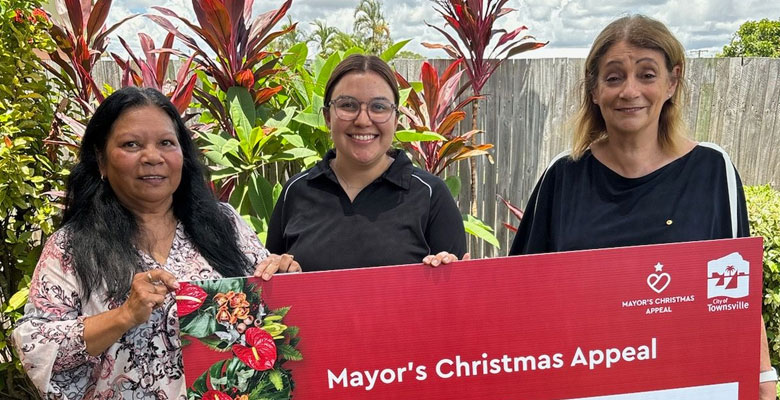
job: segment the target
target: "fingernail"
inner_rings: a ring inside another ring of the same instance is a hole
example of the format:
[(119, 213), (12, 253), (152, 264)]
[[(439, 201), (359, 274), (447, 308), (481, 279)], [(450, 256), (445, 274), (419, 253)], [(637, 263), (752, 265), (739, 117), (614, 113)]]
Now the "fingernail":
[(271, 277), (271, 275), (267, 273), (264, 273), (262, 276), (263, 279), (265, 280), (269, 280)]
[(179, 289), (180, 287), (179, 283), (176, 281), (174, 281), (173, 285), (174, 289)]
[(440, 263), (438, 259), (434, 259), (431, 264), (435, 266), (438, 266)]

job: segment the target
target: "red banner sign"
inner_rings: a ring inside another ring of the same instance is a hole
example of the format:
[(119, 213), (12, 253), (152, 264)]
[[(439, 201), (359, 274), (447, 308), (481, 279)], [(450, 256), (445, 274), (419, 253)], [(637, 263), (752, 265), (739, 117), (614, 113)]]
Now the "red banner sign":
[[(270, 340), (276, 340), (276, 357), (289, 356), (281, 365), (268, 358), (266, 367), (255, 367), (257, 375), (280, 388), (294, 383), (293, 395), (299, 399), (387, 399), (410, 398), (441, 399), (531, 399), (588, 398), (632, 400), (659, 398), (702, 399), (757, 399), (762, 278), (761, 238), (748, 238), (476, 260), (435, 268), (413, 265), (274, 276), (270, 282), (257, 282), (266, 311), (260, 306), (254, 325), (271, 333), (265, 339), (254, 330), (249, 338), (252, 319), (231, 321), (228, 314), (243, 313), (241, 303), (218, 307), (228, 307), (216, 326), (228, 327), (249, 321), (240, 334), (233, 333), (233, 351), (207, 351), (215, 345), (185, 336), (184, 363), (188, 388), (200, 377), (199, 390), (222, 390), (232, 396), (251, 392), (259, 383), (228, 391), (223, 374), (233, 366), (213, 367), (219, 359), (247, 359), (244, 364), (264, 365), (262, 357), (272, 357)], [(211, 295), (184, 296), (190, 317), (182, 333), (199, 331), (193, 321), (205, 311), (191, 301)], [(274, 325), (263, 327), (264, 314)], [(296, 331), (282, 332), (293, 325)]]

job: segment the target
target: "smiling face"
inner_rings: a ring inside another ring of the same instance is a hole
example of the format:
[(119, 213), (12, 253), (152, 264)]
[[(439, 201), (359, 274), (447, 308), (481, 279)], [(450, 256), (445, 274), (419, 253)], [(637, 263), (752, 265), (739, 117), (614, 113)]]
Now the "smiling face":
[(352, 72), (343, 76), (334, 87), (331, 98), (335, 99), (350, 97), (364, 104), (359, 105), (361, 109), (354, 121), (346, 121), (339, 118), (336, 114), (335, 105), (323, 110), (326, 122), (331, 132), (339, 163), (343, 163), (352, 167), (369, 168), (383, 161), (384, 156), (391, 146), (397, 122), (397, 118), (395, 114), (385, 122), (377, 123), (370, 119), (368, 113), (368, 103), (375, 100), (383, 100), (392, 104), (394, 99), (394, 93), (386, 81), (374, 71)]
[(599, 62), (597, 84), (592, 93), (592, 101), (600, 107), (608, 134), (658, 135), (659, 118), (663, 105), (675, 92), (680, 71), (680, 66), (674, 66), (671, 72), (667, 69), (663, 53), (657, 50), (637, 47), (622, 41), (611, 46)]
[(173, 196), (181, 180), (183, 157), (173, 122), (165, 112), (156, 106), (141, 106), (126, 109), (113, 124), (104, 151), (99, 155), (101, 175), (105, 177), (121, 203), (133, 212), (165, 211), (171, 207)]

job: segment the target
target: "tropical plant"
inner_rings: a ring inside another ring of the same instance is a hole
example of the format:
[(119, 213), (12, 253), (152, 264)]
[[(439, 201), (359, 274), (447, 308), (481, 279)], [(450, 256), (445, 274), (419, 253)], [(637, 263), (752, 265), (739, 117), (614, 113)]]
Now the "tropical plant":
[(38, 398), (37, 392), (27, 379), (19, 361), (8, 342), (13, 324), (22, 314), (22, 308), (26, 302), (30, 279), (43, 243), (52, 232), (60, 211), (47, 193), (62, 189), (63, 175), (67, 173), (56, 160), (56, 155), (51, 147), (44, 144), (53, 118), (54, 99), (52, 87), (36, 53), (45, 54), (54, 50), (54, 44), (47, 33), (50, 23), (48, 15), (40, 8), (40, 0), (0, 0), (0, 236), (0, 340), (0, 398), (17, 399)]
[(361, 0), (355, 10), (353, 15), (355, 19), (353, 23), (353, 31), (355, 36), (360, 39), (363, 48), (370, 54), (379, 54), (383, 52), (392, 41), (390, 35), (389, 24), (385, 19), (381, 11), (381, 0)]
[[(84, 125), (94, 112), (95, 104), (103, 101), (104, 96), (94, 80), (92, 74), (93, 68), (107, 49), (109, 42), (108, 36), (123, 23), (138, 15), (131, 15), (108, 27), (105, 23), (112, 4), (112, 0), (97, 0), (93, 5), (91, 0), (54, 0), (57, 12), (48, 31), (57, 47), (48, 52), (48, 58), (57, 65), (59, 69), (47, 63), (41, 63), (59, 82), (65, 92), (60, 91), (60, 103), (55, 113), (47, 143), (77, 150), (80, 144), (80, 138), (83, 133)], [(70, 107), (74, 101), (78, 107)], [(69, 132), (62, 127), (70, 128)]]
[[(420, 76), (421, 82), (417, 89), (402, 76), (396, 72), (396, 76), (402, 89), (405, 106), (400, 107), (401, 113), (406, 117), (402, 123), (407, 124), (409, 129), (396, 132), (396, 137), (420, 167), (436, 175), (442, 175), (448, 166), (455, 162), (478, 156), (491, 156), (487, 151), (493, 144), (468, 145), (474, 135), (482, 131), (472, 130), (462, 134), (454, 134), (456, 127), (467, 115), (461, 110), (470, 103), (478, 100), (480, 96), (470, 96), (456, 105), (458, 88), (464, 70), (457, 71), (464, 59), (457, 59), (450, 64), (440, 77), (436, 69), (427, 61), (422, 64)], [(464, 226), (467, 232), (495, 246), (500, 247), (492, 229), (472, 215), (464, 215)], [(451, 175), (444, 180), (453, 195), (457, 196), (460, 191), (460, 177)]]
[(73, 98), (81, 107), (85, 114), (91, 115), (92, 107), (91, 102), (94, 98), (101, 103), (104, 97), (94, 81), (91, 74), (93, 68), (108, 47), (108, 35), (115, 30), (123, 23), (138, 15), (129, 15), (110, 27), (106, 27), (105, 23), (112, 4), (112, 0), (97, 0), (93, 5), (91, 0), (55, 0), (58, 14), (53, 17), (53, 22), (49, 31), (57, 46), (56, 50), (49, 53), (49, 58), (62, 69), (58, 70), (45, 63), (41, 64), (63, 82), (72, 92)]
[(478, 100), (482, 96), (470, 96), (456, 105), (457, 93), (463, 70), (457, 71), (464, 60), (460, 58), (452, 62), (440, 77), (435, 67), (426, 61), (421, 66), (420, 78), (422, 85), (422, 91), (418, 92), (403, 76), (396, 72), (400, 87), (408, 91), (405, 103), (408, 105), (400, 107), (400, 111), (405, 117), (411, 131), (399, 131), (396, 136), (423, 139), (410, 141), (402, 139), (402, 144), (412, 155), (415, 162), (422, 168), (435, 175), (441, 175), (449, 165), (454, 162), (482, 155), (490, 157), (487, 150), (493, 147), (492, 143), (473, 146), (467, 144), (473, 136), (482, 131), (472, 130), (462, 134), (455, 134), (454, 130), (459, 122), (465, 119), (466, 115), (462, 109), (472, 102)]
[(173, 42), (175, 37), (172, 33), (168, 33), (161, 49), (156, 49), (153, 38), (142, 32), (138, 34), (145, 59), (138, 58), (124, 39), (120, 37), (120, 41), (130, 56), (130, 60), (125, 60), (116, 54), (111, 52), (112, 56), (122, 70), (122, 87), (136, 85), (134, 86), (155, 88), (166, 95), (182, 115), (188, 109), (197, 80), (197, 76), (191, 73), (191, 67), (194, 55), (190, 56), (179, 68), (172, 86), (166, 80), (166, 76), (169, 66)]
[(362, 48), (362, 39), (352, 34), (340, 31), (337, 31), (334, 35), (331, 43), (332, 51), (347, 51), (353, 48)]
[[(191, 37), (179, 31), (168, 19), (158, 15), (147, 16), (178, 38), (194, 52), (194, 61), (199, 67), (198, 75), (203, 86), (195, 88), (194, 96), (205, 111), (201, 116), (201, 138), (205, 143), (206, 156), (215, 168), (212, 178), (221, 200), (229, 200), (258, 232), (264, 233), (273, 203), (272, 186), (261, 174), (263, 166), (274, 162), (302, 158), (314, 152), (307, 149), (290, 152), (298, 142), (289, 142), (283, 135), (288, 133), (286, 125), (292, 118), (295, 109), (287, 108), (276, 114), (276, 119), (268, 118), (273, 110), (262, 105), (283, 89), (281, 85), (271, 86), (273, 76), (283, 71), (277, 66), (282, 54), (264, 50), (268, 45), (281, 36), (295, 30), (296, 23), (272, 33), (273, 28), (285, 15), (293, 0), (286, 0), (280, 8), (266, 12), (253, 19), (251, 15), (254, 0), (215, 0), (206, 2), (193, 0), (192, 4), (198, 21), (198, 26), (165, 7), (152, 7), (165, 16), (183, 22), (205, 42), (208, 49), (203, 48)], [(216, 54), (216, 59), (209, 58), (210, 53)]]
[(313, 42), (319, 47), (319, 57), (327, 58), (333, 52), (332, 43), (337, 33), (339, 32), (337, 28), (328, 26), (326, 21), (321, 20), (316, 20), (310, 24), (316, 27), (307, 38), (307, 42)]
[[(269, 11), (252, 19), (251, 13), (254, 0), (221, 0), (203, 1), (193, 0), (192, 3), (199, 25), (193, 23), (167, 8), (157, 6), (151, 7), (166, 16), (178, 20), (188, 26), (206, 45), (209, 49), (203, 49), (195, 39), (181, 32), (167, 19), (158, 15), (146, 15), (153, 21), (177, 37), (194, 52), (194, 61), (214, 81), (221, 92), (226, 93), (231, 87), (240, 86), (248, 90), (255, 104), (262, 104), (282, 88), (278, 87), (270, 88), (263, 85), (269, 77), (279, 72), (276, 65), (280, 56), (279, 52), (268, 52), (263, 49), (276, 38), (295, 29), (295, 24), (279, 31), (271, 32), (272, 28), (284, 17), (293, 0), (286, 0), (279, 9)], [(219, 99), (210, 95), (205, 91), (196, 89), (196, 98), (215, 115), (220, 115), (223, 129), (235, 136), (232, 125), (228, 123), (227, 114)], [(216, 54), (216, 59), (209, 58), (209, 53)]]
[[(481, 95), (483, 87), (501, 63), (510, 57), (524, 52), (542, 47), (548, 44), (536, 41), (534, 37), (529, 35), (518, 37), (527, 27), (521, 26), (510, 31), (503, 29), (493, 29), (496, 20), (516, 10), (504, 7), (508, 0), (432, 0), (436, 10), (446, 21), (446, 25), (456, 32), (457, 39), (442, 28), (427, 24), (445, 36), (449, 45), (421, 43), (428, 48), (443, 49), (453, 58), (465, 58), (464, 66), (467, 72), (474, 95)], [(470, 161), (471, 177), (470, 181), (471, 191), (471, 213), (476, 214), (476, 197), (477, 193), (476, 164), (473, 157)], [(472, 130), (478, 129), (479, 102), (475, 100), (472, 104)], [(492, 40), (499, 34), (498, 41), (490, 49)]]

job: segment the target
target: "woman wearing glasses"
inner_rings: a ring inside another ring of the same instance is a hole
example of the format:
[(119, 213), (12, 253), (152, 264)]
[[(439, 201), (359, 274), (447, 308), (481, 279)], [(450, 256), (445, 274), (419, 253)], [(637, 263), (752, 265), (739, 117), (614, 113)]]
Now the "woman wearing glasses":
[(335, 147), (314, 167), (292, 177), (285, 186), (272, 214), (266, 246), (273, 253), (294, 255), (304, 271), (316, 271), (373, 266), (406, 264), (422, 262), (434, 266), (454, 261), (466, 255), (465, 233), (460, 212), (444, 183), (438, 178), (415, 167), (403, 152), (391, 148), (397, 122), (398, 86), (392, 69), (378, 57), (354, 54), (343, 60), (334, 70), (326, 86), (323, 113)]

